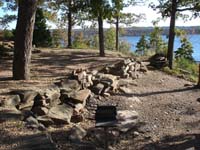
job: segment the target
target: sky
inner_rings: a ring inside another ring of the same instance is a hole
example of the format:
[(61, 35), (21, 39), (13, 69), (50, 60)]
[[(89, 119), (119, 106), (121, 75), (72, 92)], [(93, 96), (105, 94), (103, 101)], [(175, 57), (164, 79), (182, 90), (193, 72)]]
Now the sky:
[[(131, 26), (146, 27), (153, 26), (152, 21), (157, 19), (157, 18), (161, 16), (155, 11), (148, 7), (148, 4), (147, 4), (143, 6), (134, 6), (127, 8), (122, 11), (127, 12), (134, 12), (136, 14), (144, 13), (146, 19), (141, 21), (137, 23), (135, 23)], [(176, 24), (176, 26), (200, 26), (200, 18), (199, 18), (184, 22), (182, 19), (177, 19)], [(169, 19), (164, 20), (166, 21), (161, 20), (158, 24), (158, 26), (169, 26)], [(0, 9), (0, 17), (1, 17), (6, 14), (11, 14), (11, 12), (4, 12), (4, 10)], [(14, 22), (13, 22), (9, 25), (9, 29), (14, 29), (16, 25), (16, 21)], [(50, 28), (55, 28), (57, 27), (53, 24), (51, 23), (47, 24), (52, 27)], [(106, 28), (110, 27), (110, 25), (106, 23), (104, 23), (104, 27)], [(187, 12), (185, 13), (189, 14), (191, 13)], [(152, 0), (154, 1), (156, 0)]]

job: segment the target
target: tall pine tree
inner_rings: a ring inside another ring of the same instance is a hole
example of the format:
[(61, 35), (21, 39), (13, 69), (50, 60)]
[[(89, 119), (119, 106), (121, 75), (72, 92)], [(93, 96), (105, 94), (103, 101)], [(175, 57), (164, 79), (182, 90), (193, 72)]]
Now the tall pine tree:
[(46, 19), (43, 12), (42, 8), (38, 8), (36, 14), (35, 21), (35, 25), (33, 35), (33, 44), (40, 47), (47, 47), (52, 45), (52, 38), (50, 32), (47, 28), (46, 21)]

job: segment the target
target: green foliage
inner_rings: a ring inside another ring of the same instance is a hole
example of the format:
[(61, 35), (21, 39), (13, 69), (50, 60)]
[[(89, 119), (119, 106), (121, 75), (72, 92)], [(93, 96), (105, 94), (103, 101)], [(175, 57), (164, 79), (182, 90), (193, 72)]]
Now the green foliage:
[(108, 50), (115, 50), (115, 28), (109, 28), (105, 33), (105, 42), (104, 40), (105, 44), (105, 48)]
[(162, 53), (166, 54), (167, 49), (167, 45), (166, 44), (163, 40), (161, 36), (162, 30), (160, 27), (155, 26), (154, 29), (150, 34), (149, 42), (150, 44), (149, 43), (150, 49), (151, 49), (155, 51), (155, 53)]
[(35, 24), (33, 35), (33, 44), (37, 45), (35, 46), (44, 47), (51, 46), (52, 44), (52, 40), (50, 32), (47, 28), (46, 21), (46, 19), (43, 13), (43, 10), (40, 8), (38, 8), (36, 13)]
[(175, 60), (175, 64), (176, 68), (179, 68), (184, 69), (188, 71), (192, 74), (197, 74), (198, 70), (198, 68), (197, 64), (193, 61), (183, 58), (180, 58)]
[(107, 19), (112, 17), (112, 9), (110, 5), (108, 0), (100, 0), (96, 1), (94, 0), (90, 0), (88, 4), (88, 10), (87, 8), (88, 13), (88, 17), (91, 19), (97, 18), (98, 17), (102, 17), (103, 19)]
[(73, 48), (84, 49), (84, 48), (88, 48), (90, 46), (89, 41), (88, 42), (85, 38), (84, 40), (84, 36), (83, 32), (81, 32), (74, 37), (73, 45), (72, 43)]
[(181, 47), (177, 49), (179, 50), (175, 51), (175, 58), (178, 59), (183, 58), (187, 59), (191, 61), (195, 61), (194, 60), (192, 56), (193, 50), (192, 44), (188, 41), (189, 40), (185, 37), (181, 39)]
[(176, 75), (177, 76), (182, 77), (193, 82), (197, 82), (198, 78), (199, 71), (198, 68), (198, 64), (197, 64), (193, 61), (183, 58), (178, 58), (180, 59), (176, 59), (174, 63), (174, 68), (172, 70), (167, 67), (164, 68), (164, 71), (172, 75)]
[(195, 61), (194, 60), (192, 56), (193, 51), (193, 47), (191, 43), (188, 41), (186, 33), (184, 30), (176, 29), (176, 31), (175, 31), (177, 36), (180, 37), (181, 44), (181, 48), (180, 46), (176, 52), (175, 50), (175, 58), (178, 59), (182, 58), (187, 59), (191, 61)]
[(93, 35), (91, 39), (90, 40), (90, 47), (95, 49), (99, 48), (98, 35)]
[(146, 39), (145, 35), (142, 35), (138, 43), (137, 42), (136, 48), (137, 48), (135, 52), (140, 55), (145, 55), (147, 52), (148, 47), (149, 49), (149, 44), (147, 40)]
[(66, 34), (65, 29), (55, 29), (53, 30), (52, 31), (52, 46), (55, 47), (66, 47), (67, 39), (67, 32)]
[(3, 40), (14, 40), (14, 36), (13, 31), (8, 30), (4, 30), (3, 33)]

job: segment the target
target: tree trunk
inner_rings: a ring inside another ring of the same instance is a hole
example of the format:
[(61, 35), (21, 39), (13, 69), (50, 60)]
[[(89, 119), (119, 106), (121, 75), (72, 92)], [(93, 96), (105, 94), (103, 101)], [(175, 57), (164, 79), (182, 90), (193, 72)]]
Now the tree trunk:
[(119, 16), (117, 16), (116, 19), (116, 49), (118, 52), (119, 48)]
[(71, 11), (69, 8), (68, 17), (68, 46), (66, 47), (71, 48), (72, 48), (72, 36), (71, 38), (72, 32), (72, 16)]
[(99, 16), (98, 19), (99, 33), (99, 44), (100, 56), (103, 57), (105, 56), (104, 47), (104, 36), (103, 25), (103, 21), (102, 16)]
[(16, 28), (15, 43), (14, 49), (13, 68), (13, 79), (18, 80), (26, 80), (30, 79), (30, 67), (29, 69), (31, 58), (32, 42), (33, 36), (33, 32), (35, 19), (35, 15), (37, 7), (37, 4), (38, 0), (20, 0), (18, 3), (19, 7), (18, 8), (18, 16)]
[(171, 10), (172, 9), (171, 13), (170, 24), (169, 34), (168, 49), (167, 58), (169, 62), (169, 68), (172, 69), (173, 69), (173, 51), (174, 43), (175, 33), (175, 29), (176, 13), (177, 4), (176, 0), (172, 0), (172, 6)]

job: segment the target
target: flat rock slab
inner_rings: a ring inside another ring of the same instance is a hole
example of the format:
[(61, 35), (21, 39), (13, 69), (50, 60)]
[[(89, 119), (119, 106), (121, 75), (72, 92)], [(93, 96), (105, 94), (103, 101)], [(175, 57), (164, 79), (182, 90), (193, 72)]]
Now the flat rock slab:
[(19, 105), (20, 101), (20, 97), (17, 95), (9, 95), (11, 96), (6, 96), (5, 99), (4, 98), (1, 102), (1, 106), (6, 107), (14, 107), (18, 105)]
[(22, 118), (22, 113), (14, 107), (0, 107), (0, 120), (21, 120)]
[(56, 147), (54, 143), (52, 142), (51, 137), (46, 134), (38, 134), (34, 135), (31, 135), (24, 138), (21, 145), (16, 149), (20, 150), (56, 150)]
[(48, 114), (46, 115), (49, 117), (56, 123), (60, 124), (61, 123), (70, 123), (71, 117), (73, 114), (73, 108), (71, 106), (64, 104), (60, 105), (58, 105), (53, 107), (50, 109)]
[(70, 80), (66, 79), (68, 80), (64, 80), (59, 83), (60, 84), (60, 88), (65, 90), (67, 92), (77, 91), (81, 88), (77, 80)]
[(121, 87), (118, 89), (122, 92), (126, 94), (133, 94), (133, 90), (127, 87)]
[(126, 110), (119, 110), (117, 113), (118, 127), (121, 132), (126, 132), (134, 127), (135, 127), (136, 124), (138, 120), (137, 121), (138, 117), (138, 113), (136, 111)]
[(74, 142), (79, 142), (85, 137), (87, 133), (84, 129), (79, 126), (74, 126), (70, 131), (69, 135), (69, 139)]
[(91, 92), (89, 89), (83, 89), (85, 90), (81, 90), (76, 92), (72, 95), (71, 94), (71, 98), (77, 102), (78, 103), (86, 104), (86, 101), (89, 96), (90, 96)]

